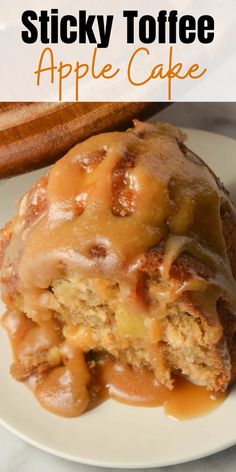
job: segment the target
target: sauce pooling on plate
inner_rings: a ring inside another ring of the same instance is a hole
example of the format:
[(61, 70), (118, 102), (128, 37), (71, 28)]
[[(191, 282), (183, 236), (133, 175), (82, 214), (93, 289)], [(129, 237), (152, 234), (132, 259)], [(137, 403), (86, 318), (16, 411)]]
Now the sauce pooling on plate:
[[(140, 371), (135, 371), (127, 365), (110, 360), (98, 362), (89, 369), (86, 364), (83, 352), (68, 342), (62, 342), (60, 351), (62, 356), (60, 364), (47, 369), (30, 377), (26, 382), (34, 392), (37, 399), (44, 408), (55, 414), (66, 417), (75, 417), (81, 415), (84, 411), (97, 405), (106, 399), (110, 398), (129, 405), (152, 407), (163, 406), (167, 414), (178, 419), (190, 419), (208, 413), (220, 406), (226, 397), (226, 394), (215, 397), (203, 387), (195, 385), (181, 377), (176, 377), (173, 390), (169, 390), (157, 381), (152, 372), (146, 370)], [(35, 323), (30, 320), (22, 313), (8, 311), (3, 318), (3, 324), (7, 331), (10, 338), (15, 359), (23, 358), (32, 348), (33, 338), (35, 348), (39, 349), (41, 343), (42, 352), (45, 347), (53, 346), (55, 342), (61, 339), (61, 335), (59, 327), (52, 323), (43, 327), (35, 327)], [(34, 337), (37, 329), (37, 339)]]

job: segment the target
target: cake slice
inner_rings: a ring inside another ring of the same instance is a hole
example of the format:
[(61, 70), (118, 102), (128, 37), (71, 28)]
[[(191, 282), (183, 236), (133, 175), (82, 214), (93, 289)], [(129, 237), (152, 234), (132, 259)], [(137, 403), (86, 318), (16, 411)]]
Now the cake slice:
[(72, 388), (82, 392), (79, 412), (89, 408), (99, 389), (94, 381), (95, 366), (113, 362), (128, 366), (137, 373), (151, 372), (158, 383), (169, 389), (174, 388), (175, 376), (179, 374), (205, 386), (214, 393), (224, 392), (236, 375), (236, 212), (224, 187), (202, 160), (186, 147), (184, 133), (168, 124), (134, 122), (134, 127), (126, 132), (114, 132), (95, 136), (76, 146), (52, 167), (48, 174), (33, 186), (20, 202), (17, 216), (9, 222), (1, 232), (1, 273), (2, 297), (7, 307), (4, 323), (13, 341), (15, 359), (10, 371), (16, 379), (22, 381), (33, 377), (40, 391), (43, 377), (49, 390), (61, 384), (61, 376), (69, 369)]

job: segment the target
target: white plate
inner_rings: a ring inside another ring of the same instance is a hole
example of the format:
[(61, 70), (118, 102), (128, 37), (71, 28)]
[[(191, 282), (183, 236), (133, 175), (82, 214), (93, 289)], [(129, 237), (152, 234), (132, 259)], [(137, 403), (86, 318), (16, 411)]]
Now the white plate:
[[(170, 465), (196, 459), (226, 448), (236, 443), (236, 388), (230, 395), (221, 407), (208, 415), (195, 420), (180, 422), (167, 417), (161, 408), (137, 408), (120, 404), (110, 400), (93, 410), (76, 419), (66, 419), (52, 415), (41, 408), (30, 391), (23, 385), (13, 380), (9, 374), (9, 366), (11, 362), (11, 352), (5, 331), (0, 329), (0, 423), (17, 435), (37, 447), (61, 457), (91, 465), (121, 468), (140, 468)], [(236, 141), (204, 131), (188, 130), (190, 147), (202, 156), (236, 197)], [(14, 212), (14, 202), (45, 170), (8, 180), (0, 184), (0, 224), (5, 223)]]

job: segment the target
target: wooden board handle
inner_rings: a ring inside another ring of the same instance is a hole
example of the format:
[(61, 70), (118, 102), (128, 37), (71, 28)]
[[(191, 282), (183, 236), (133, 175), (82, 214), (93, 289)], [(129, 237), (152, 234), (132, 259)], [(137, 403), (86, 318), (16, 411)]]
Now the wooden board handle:
[(145, 119), (161, 110), (167, 104), (154, 102), (116, 103), (104, 103), (0, 103), (0, 178), (5, 178), (37, 169), (53, 163), (67, 152), (73, 146), (91, 136), (105, 131), (125, 129), (130, 126), (134, 118)]

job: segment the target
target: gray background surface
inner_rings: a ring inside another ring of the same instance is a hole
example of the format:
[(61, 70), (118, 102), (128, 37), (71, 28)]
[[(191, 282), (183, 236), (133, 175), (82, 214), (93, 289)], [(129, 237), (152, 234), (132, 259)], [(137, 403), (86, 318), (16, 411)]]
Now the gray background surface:
[[(5, 430), (4, 428), (0, 427), (0, 472), (55, 472), (95, 472), (100, 470), (93, 467), (88, 467), (63, 460), (50, 455), (28, 445)], [(172, 105), (158, 115), (158, 120), (171, 122), (179, 126), (203, 129), (231, 137), (236, 139), (236, 103), (180, 103)], [(235, 472), (236, 468), (236, 446), (223, 452), (207, 458), (186, 464), (163, 468), (155, 469), (159, 472), (163, 471), (168, 472)], [(99, 469), (104, 471), (109, 469)]]

